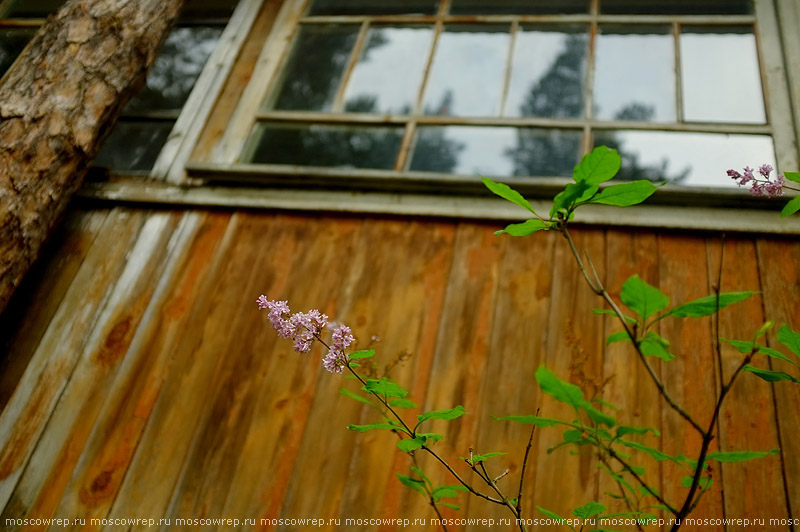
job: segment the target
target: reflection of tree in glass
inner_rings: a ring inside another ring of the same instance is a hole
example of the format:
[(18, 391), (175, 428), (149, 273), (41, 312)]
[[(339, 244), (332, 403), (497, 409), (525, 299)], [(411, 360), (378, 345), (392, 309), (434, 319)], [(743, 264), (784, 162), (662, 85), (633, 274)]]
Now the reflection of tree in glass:
[[(453, 172), (458, 162), (458, 155), (465, 149), (466, 145), (453, 139), (446, 138), (444, 128), (438, 127), (421, 127), (418, 131), (412, 159), (410, 166), (410, 170), (416, 170), (449, 173)], [(436, 109), (452, 109), (452, 103), (454, 96), (452, 90), (447, 90), (443, 95), (441, 103), (432, 107)], [(426, 108), (424, 114), (434, 114), (430, 108)]]
[(221, 32), (220, 28), (203, 26), (178, 27), (170, 33), (153, 65), (148, 72), (146, 85), (131, 101), (126, 109), (127, 112), (172, 109), (181, 109), (209, 56), (213, 50)]
[(284, 78), (273, 108), (285, 110), (328, 110), (332, 104), (356, 39), (358, 30), (358, 25), (311, 25), (302, 27), (299, 37), (295, 43), (291, 58), (284, 70)]
[(32, 29), (0, 29), (0, 78), (5, 73), (33, 36), (36, 30)]
[[(564, 117), (581, 117), (583, 112), (583, 72), (587, 50), (587, 39), (585, 35), (571, 34), (564, 39), (564, 49), (555, 59), (546, 72), (531, 88), (520, 108), (521, 115), (551, 118)], [(516, 147), (505, 152), (514, 160), (514, 175), (537, 176), (570, 176), (579, 153), (581, 133), (577, 130), (534, 129), (519, 129)], [(605, 144), (619, 151), (624, 164), (616, 179), (642, 179), (677, 182), (686, 178), (690, 168), (670, 176), (667, 171), (668, 162), (666, 158), (656, 165), (644, 165), (640, 163), (638, 154), (626, 151), (622, 141), (612, 132), (597, 132), (595, 144)], [(654, 109), (640, 103), (632, 103), (620, 111), (615, 118), (619, 120), (646, 120), (653, 116)]]
[(163, 146), (172, 127), (172, 122), (160, 123), (141, 123), (119, 122), (100, 150), (94, 162), (94, 166), (110, 168), (119, 171), (146, 171), (150, 170)]

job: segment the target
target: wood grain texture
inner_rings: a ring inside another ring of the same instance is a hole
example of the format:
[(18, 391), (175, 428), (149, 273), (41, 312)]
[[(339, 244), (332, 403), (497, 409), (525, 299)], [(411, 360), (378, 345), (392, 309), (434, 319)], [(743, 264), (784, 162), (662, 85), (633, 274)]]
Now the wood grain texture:
[[(540, 364), (581, 387), (586, 397), (600, 397), (621, 407), (614, 415), (623, 423), (658, 428), (664, 435), (641, 440), (672, 454), (697, 454), (699, 436), (662, 401), (628, 344), (604, 345), (605, 336), (620, 329), (611, 318), (590, 312), (604, 304), (588, 287), (558, 233), (519, 238), (493, 236), (494, 224), (460, 221), (321, 215), (197, 211), (153, 212), (115, 208), (110, 213), (78, 212), (44, 266), (42, 284), (29, 290), (60, 293), (58, 304), (23, 297), (21, 329), (7, 332), (6, 345), (34, 353), (0, 419), (0, 443), (8, 474), (0, 481), (1, 519), (52, 516), (88, 519), (71, 528), (100, 529), (90, 518), (167, 518), (161, 530), (198, 528), (177, 519), (239, 518), (241, 530), (304, 530), (303, 525), (274, 525), (272, 519), (314, 517), (326, 520), (322, 530), (406, 530), (397, 524), (346, 523), (346, 519), (434, 518), (426, 499), (397, 482), (396, 473), (410, 474), (411, 458), (396, 449), (397, 437), (389, 432), (350, 433), (345, 425), (380, 420), (380, 413), (339, 394), (340, 388), (359, 389), (351, 380), (329, 374), (320, 367), (321, 347), (301, 356), (274, 333), (254, 303), (259, 294), (288, 300), (294, 311), (315, 308), (352, 327), (360, 348), (376, 347), (376, 372), (401, 353), (411, 353), (389, 372), (420, 407), (403, 412), (410, 421), (420, 412), (463, 405), (470, 414), (452, 422), (432, 421), (423, 429), (446, 435), (435, 447), (462, 477), (484, 493), (489, 491), (459, 458), (474, 452), (508, 451), (486, 464), (493, 476), (510, 470), (499, 485), (510, 498), (516, 496), (529, 427), (492, 420), (491, 416), (530, 414), (571, 419), (572, 412), (539, 391), (533, 376)], [(692, 517), (784, 518), (798, 513), (797, 386), (772, 386), (745, 374), (730, 396), (712, 447), (725, 450), (783, 448), (783, 454), (748, 464), (713, 464), (714, 487)], [(578, 249), (587, 251), (615, 300), (624, 281), (634, 272), (669, 295), (673, 305), (710, 293), (721, 251), (717, 237), (588, 228), (573, 231)], [(797, 328), (799, 245), (779, 239), (728, 238), (722, 290), (763, 289), (763, 297), (722, 311), (720, 333), (746, 339), (747, 327), (768, 317)], [(524, 485), (523, 516), (540, 517), (536, 505), (567, 515), (576, 507), (595, 499), (616, 510), (626, 509), (604, 493), (619, 491), (590, 456), (546, 451), (562, 440), (563, 429), (537, 429)], [(655, 330), (670, 340), (676, 361), (654, 365), (673, 397), (706, 425), (721, 376), (729, 376), (738, 354), (725, 349), (721, 363), (715, 355), (713, 321), (706, 319), (663, 319)], [(684, 493), (679, 468), (637, 455), (649, 481), (676, 505)], [(459, 512), (441, 509), (445, 517), (510, 519), (508, 510), (461, 494)], [(436, 484), (454, 484), (454, 478), (422, 451), (416, 460)], [(455, 524), (447, 530), (483, 531), (484, 525)], [(64, 271), (50, 279), (47, 273), (65, 264)], [(228, 530), (236, 527), (207, 525), (206, 530)], [(436, 527), (417, 525), (408, 530), (429, 530)], [(683, 531), (724, 527), (684, 527)]]

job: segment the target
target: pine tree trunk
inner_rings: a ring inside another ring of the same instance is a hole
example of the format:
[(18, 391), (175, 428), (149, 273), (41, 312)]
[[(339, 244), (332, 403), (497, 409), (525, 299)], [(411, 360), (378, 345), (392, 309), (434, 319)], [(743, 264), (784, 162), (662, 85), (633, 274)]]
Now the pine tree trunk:
[(69, 0), (56, 14), (50, 17), (0, 83), (0, 313), (4, 309), (14, 290), (38, 254), (43, 243), (64, 212), (71, 196), (79, 187), (100, 143), (104, 140), (125, 104), (144, 82), (146, 73), (177, 15), (184, 0)]

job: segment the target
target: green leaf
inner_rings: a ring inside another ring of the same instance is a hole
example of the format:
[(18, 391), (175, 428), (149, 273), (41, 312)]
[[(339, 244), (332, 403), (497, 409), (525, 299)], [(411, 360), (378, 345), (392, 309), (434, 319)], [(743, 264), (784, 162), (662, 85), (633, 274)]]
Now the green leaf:
[(800, 183), (800, 173), (796, 172), (785, 172), (784, 175), (786, 179), (791, 181)]
[(758, 351), (759, 354), (764, 354), (772, 358), (779, 359), (787, 362), (793, 365), (798, 366), (798, 364), (788, 357), (782, 353), (776, 350), (762, 346), (759, 346)]
[[(713, 483), (713, 479), (710, 477), (702, 477), (699, 479), (698, 486), (704, 491), (710, 488)], [(681, 479), (681, 483), (683, 487), (688, 489), (692, 487), (693, 481), (693, 477), (689, 476), (686, 476)]]
[(606, 146), (598, 146), (593, 149), (593, 151), (585, 155), (579, 164), (574, 168), (573, 177), (576, 182), (585, 182), (589, 184), (598, 185), (613, 178), (619, 170), (621, 165), (621, 159), (617, 151)]
[(592, 501), (581, 507), (577, 508), (572, 511), (572, 514), (581, 519), (585, 520), (593, 516), (598, 515), (605, 511), (606, 507), (603, 505), (594, 501)]
[(553, 205), (550, 212), (550, 217), (553, 219), (558, 211), (565, 210), (569, 211), (576, 203), (583, 202), (591, 198), (597, 191), (599, 187), (585, 182), (569, 183), (563, 191), (556, 195), (553, 201)]
[(375, 349), (370, 349), (368, 350), (360, 350), (352, 353), (348, 355), (350, 360), (353, 360), (369, 358), (375, 355)]
[(597, 403), (610, 409), (611, 410), (615, 411), (619, 411), (620, 409), (611, 403), (602, 399), (598, 398), (594, 398), (591, 402)]
[(369, 405), (374, 406), (372, 402), (367, 399), (344, 388), (340, 389), (340, 393), (345, 396), (355, 400)]
[(754, 351), (757, 352), (760, 347), (762, 347), (758, 343), (750, 341), (734, 340), (730, 340), (720, 337), (719, 340), (729, 344), (743, 354), (748, 354)]
[(540, 417), (532, 415), (511, 415), (509, 416), (498, 417), (492, 416), (496, 421), (505, 421), (503, 420), (511, 421), (523, 424), (532, 424), (538, 427), (544, 428), (559, 425), (569, 425), (568, 423), (553, 419)]
[(787, 381), (798, 383), (800, 383), (800, 380), (784, 372), (767, 370), (754, 367), (750, 365), (746, 365), (743, 369), (752, 373), (758, 377), (768, 382)]
[(637, 442), (620, 439), (618, 442), (627, 447), (647, 453), (652, 457), (658, 461), (663, 461), (668, 460), (677, 462), (675, 458), (659, 450)]
[[(706, 316), (714, 314), (717, 310), (717, 295), (710, 295), (678, 306), (659, 317), (659, 319), (668, 316), (675, 316), (681, 318), (691, 317), (693, 318)], [(721, 293), (719, 296), (719, 310), (730, 305), (744, 300), (760, 292), (750, 291), (738, 292)]]
[(539, 506), (537, 506), (537, 508), (541, 513), (550, 518), (556, 520), (560, 522), (566, 521), (567, 520), (554, 512), (545, 509)]
[(452, 420), (462, 416), (467, 413), (462, 406), (458, 405), (452, 409), (433, 411), (418, 415), (418, 425), (425, 421), (433, 419)]
[(352, 424), (347, 426), (348, 430), (356, 431), (361, 433), (366, 432), (370, 430), (400, 430), (404, 432), (406, 431), (401, 427), (389, 423), (383, 422), (374, 423), (363, 425), (356, 425)]
[(493, 193), (517, 205), (518, 205), (535, 214), (534, 210), (528, 201), (518, 192), (507, 185), (493, 181), (492, 179), (486, 177), (482, 177), (482, 180), (485, 186)]
[(797, 212), (800, 208), (800, 194), (791, 199), (783, 208), (780, 214), (781, 217), (789, 216)]
[(407, 453), (418, 449), (425, 445), (425, 439), (418, 436), (414, 438), (409, 438), (403, 439), (397, 442), (397, 446), (403, 451)]
[[(604, 309), (592, 309), (593, 313), (600, 315), (609, 315), (617, 317), (617, 313), (612, 310)], [(635, 319), (631, 317), (623, 315), (623, 318), (629, 323), (634, 324), (638, 322)]]
[(625, 331), (621, 331), (610, 334), (606, 340), (606, 345), (622, 341), (629, 341), (631, 336)]
[(537, 218), (538, 219), (530, 219), (520, 223), (511, 224), (507, 226), (503, 230), (495, 231), (495, 235), (507, 234), (519, 237), (528, 236), (538, 231), (550, 229), (552, 225)]
[(443, 502), (438, 502), (438, 504), (449, 508), (453, 510), (459, 510), (460, 508), (461, 507), (457, 505), (452, 503), (441, 501)]
[(412, 465), (411, 470), (415, 473), (420, 476), (419, 477), (425, 481), (429, 484), (431, 483), (430, 479), (425, 475), (423, 471)]
[(654, 356), (668, 362), (676, 357), (668, 351), (669, 343), (666, 339), (651, 331), (647, 333), (644, 339), (639, 342), (639, 347), (643, 354), (647, 356)]
[(654, 434), (656, 436), (660, 436), (660, 433), (657, 429), (649, 427), (618, 426), (616, 433), (617, 437), (622, 437), (630, 434), (643, 435), (649, 432)]
[(361, 389), (380, 396), (402, 398), (406, 396), (409, 393), (399, 385), (385, 378), (379, 380), (373, 379), (368, 379), (365, 386)]
[(706, 456), (708, 460), (714, 460), (720, 462), (739, 462), (766, 457), (770, 455), (774, 455), (778, 453), (780, 449), (775, 449), (768, 451), (740, 451), (718, 452), (710, 453)]
[(638, 180), (636, 181), (609, 186), (603, 189), (589, 201), (594, 203), (625, 207), (641, 203), (653, 194), (658, 187), (648, 180)]
[[(476, 464), (484, 461), (492, 457), (508, 454), (504, 452), (488, 452), (490, 453), (478, 454), (472, 454), (472, 464)], [(461, 459), (469, 463), (471, 459), (461, 457)]]
[(632, 310), (638, 314), (645, 320), (652, 315), (666, 308), (669, 303), (669, 298), (659, 290), (645, 282), (637, 275), (633, 275), (623, 284), (620, 296), (622, 302)]
[(784, 345), (796, 356), (800, 357), (800, 333), (795, 332), (785, 324), (778, 330), (777, 337), (778, 341)]
[(434, 443), (439, 441), (443, 439), (444, 437), (443, 435), (436, 433), (417, 433), (417, 437), (425, 439), (427, 444), (427, 440), (431, 440)]
[(421, 480), (415, 479), (408, 476), (404, 475), (398, 473), (397, 476), (401, 483), (408, 487), (413, 489), (419, 492), (423, 495), (427, 497), (427, 494), (424, 488), (424, 482)]
[(616, 425), (616, 420), (612, 417), (595, 408), (590, 402), (585, 400), (579, 387), (570, 383), (560, 380), (544, 366), (540, 366), (535, 375), (536, 379), (543, 391), (558, 400), (569, 404), (575, 408), (584, 410), (591, 419), (597, 423), (606, 425), (610, 427)]
[(442, 498), (454, 498), (458, 496), (462, 492), (466, 492), (469, 490), (462, 485), (448, 485), (435, 488), (432, 493), (435, 499)]
[(404, 408), (418, 408), (418, 406), (412, 401), (408, 399), (394, 399), (389, 401), (389, 405), (393, 407)]

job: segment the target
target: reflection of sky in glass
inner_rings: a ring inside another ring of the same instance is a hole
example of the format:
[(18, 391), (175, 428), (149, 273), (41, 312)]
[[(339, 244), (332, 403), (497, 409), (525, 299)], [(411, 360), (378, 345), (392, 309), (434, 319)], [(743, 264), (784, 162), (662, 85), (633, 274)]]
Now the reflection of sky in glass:
[[(507, 127), (480, 127), (439, 126), (435, 127), (421, 127), (418, 132), (417, 143), (428, 143), (440, 135), (452, 142), (462, 145), (463, 149), (458, 152), (455, 164), (452, 168), (451, 173), (470, 175), (476, 174), (498, 176), (510, 176), (514, 174), (514, 165), (512, 159), (507, 152), (515, 147), (517, 136), (517, 128)], [(417, 148), (411, 162), (410, 170), (431, 170), (430, 165), (417, 156)]]
[[(623, 157), (623, 167), (627, 164), (629, 172), (635, 157), (635, 166), (645, 169), (662, 168), (662, 173), (669, 177), (680, 175), (688, 168), (688, 174), (678, 184), (693, 186), (736, 186), (735, 182), (725, 174), (729, 168), (740, 169), (747, 165), (756, 168), (759, 164), (767, 163), (776, 166), (773, 143), (771, 137), (760, 135), (752, 135), (642, 131), (619, 131), (607, 132), (597, 131), (595, 145), (605, 144), (619, 149)], [(635, 179), (645, 177), (634, 172), (631, 177)]]
[(309, 15), (351, 15), (366, 14), (370, 15), (389, 14), (435, 14), (438, 8), (439, 0), (314, 0)]
[(413, 109), (421, 82), (428, 51), (431, 45), (432, 27), (391, 27), (373, 26), (370, 30), (364, 52), (353, 70), (345, 95), (345, 110), (355, 112), (400, 113), (408, 113)]
[(589, 0), (494, 0), (490, 2), (483, 0), (452, 0), (450, 8), (450, 14), (563, 14), (588, 13), (589, 7)]
[(521, 27), (516, 36), (511, 74), (506, 102), (504, 108), (503, 116), (580, 117), (583, 113), (583, 91), (586, 51), (585, 29), (580, 33), (573, 31), (541, 27)]
[(424, 112), (428, 114), (470, 116), (498, 116), (509, 43), (508, 26), (482, 26), (455, 26), (447, 27), (439, 39), (430, 77), (425, 91), (424, 104)]
[[(684, 119), (690, 121), (761, 123), (766, 122), (756, 47), (755, 35), (734, 30), (729, 33), (706, 33), (700, 28), (694, 30), (684, 27), (680, 42)], [(708, 31), (724, 32), (725, 29), (709, 29)]]
[[(626, 120), (675, 121), (674, 41), (670, 34), (623, 34), (617, 27), (604, 33), (602, 28), (598, 36), (595, 68), (594, 107), (597, 118), (604, 120)], [(664, 28), (664, 33), (668, 33), (668, 28)]]
[(184, 104), (209, 56), (213, 50), (222, 29), (218, 27), (193, 26), (176, 28), (169, 35), (150, 69), (148, 71), (146, 85), (130, 102), (126, 108), (126, 112), (143, 111), (162, 109), (180, 109)]

